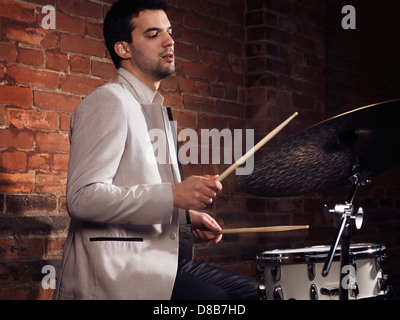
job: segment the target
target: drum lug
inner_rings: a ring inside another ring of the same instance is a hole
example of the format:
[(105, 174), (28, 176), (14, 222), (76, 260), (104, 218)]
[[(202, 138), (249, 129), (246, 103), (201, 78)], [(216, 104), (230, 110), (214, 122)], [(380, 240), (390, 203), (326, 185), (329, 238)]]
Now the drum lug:
[(258, 264), (255, 270), (255, 271), (257, 275), (260, 279), (264, 279), (264, 265), (262, 264)]
[(379, 272), (380, 270), (384, 270), (387, 266), (387, 260), (388, 260), (386, 255), (384, 255), (382, 256), (376, 257), (375, 260), (376, 271)]
[(284, 297), (282, 287), (279, 285), (275, 287), (273, 291), (273, 296), (275, 300), (284, 300)]
[(311, 280), (311, 281), (315, 279), (315, 264), (310, 262), (309, 262), (307, 267), (309, 280)]
[(265, 285), (261, 284), (258, 286), (257, 293), (257, 294), (260, 298), (260, 300), (264, 300), (266, 299), (267, 291)]
[(386, 292), (388, 289), (388, 276), (384, 274), (383, 273), (382, 278), (378, 278), (377, 284), (378, 286), (378, 291), (384, 291), (386, 294)]
[(359, 288), (357, 282), (353, 282), (351, 285), (350, 293), (351, 297), (356, 298), (358, 296), (359, 292)]
[(320, 289), (320, 293), (323, 295), (326, 295), (331, 296), (338, 295), (339, 293), (339, 288), (331, 288), (323, 287)]
[(271, 273), (273, 280), (274, 284), (275, 283), (281, 280), (281, 269), (279, 265), (272, 265), (271, 269)]
[(319, 299), (318, 295), (318, 291), (316, 285), (314, 284), (313, 283), (310, 287), (310, 299), (313, 300), (317, 300)]

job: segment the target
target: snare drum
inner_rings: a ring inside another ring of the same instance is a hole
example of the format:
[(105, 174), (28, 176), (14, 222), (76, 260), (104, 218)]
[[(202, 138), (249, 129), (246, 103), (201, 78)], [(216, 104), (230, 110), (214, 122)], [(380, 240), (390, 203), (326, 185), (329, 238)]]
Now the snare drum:
[(263, 276), (267, 294), (265, 299), (285, 299), (318, 300), (339, 299), (339, 283), (347, 287), (349, 294), (349, 299), (356, 299), (374, 297), (385, 294), (387, 277), (381, 272), (386, 263), (386, 246), (377, 244), (352, 244), (350, 248), (350, 266), (343, 266), (345, 276), (340, 282), (340, 245), (336, 251), (329, 273), (326, 277), (322, 276), (322, 270), (331, 246), (317, 246), (294, 249), (289, 249), (265, 251), (257, 257), (259, 275)]

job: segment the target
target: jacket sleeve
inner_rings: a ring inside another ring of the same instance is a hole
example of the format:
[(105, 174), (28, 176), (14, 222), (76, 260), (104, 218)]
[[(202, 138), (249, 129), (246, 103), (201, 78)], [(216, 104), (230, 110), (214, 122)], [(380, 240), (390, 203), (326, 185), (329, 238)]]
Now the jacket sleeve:
[(128, 127), (126, 111), (124, 105), (124, 94), (117, 90), (113, 90), (111, 86), (103, 86), (87, 96), (77, 108), (72, 118), (70, 135), (71, 145), (67, 189), (67, 207), (70, 215), (73, 219), (104, 223), (129, 223), (139, 225), (163, 224), (170, 223), (173, 211), (172, 189), (170, 183), (141, 184), (121, 187), (113, 184), (113, 178), (118, 170), (120, 161), (124, 152)]

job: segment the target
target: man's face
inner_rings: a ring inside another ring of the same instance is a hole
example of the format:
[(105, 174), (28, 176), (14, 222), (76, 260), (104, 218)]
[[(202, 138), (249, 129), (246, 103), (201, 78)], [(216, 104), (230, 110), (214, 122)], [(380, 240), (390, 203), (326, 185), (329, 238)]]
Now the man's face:
[(132, 42), (130, 45), (132, 55), (131, 60), (132, 65), (136, 72), (137, 76), (159, 81), (171, 75), (175, 72), (174, 42), (171, 36), (172, 32), (171, 24), (166, 14), (163, 10), (146, 10), (139, 13), (139, 16), (131, 20), (135, 27), (132, 33)]

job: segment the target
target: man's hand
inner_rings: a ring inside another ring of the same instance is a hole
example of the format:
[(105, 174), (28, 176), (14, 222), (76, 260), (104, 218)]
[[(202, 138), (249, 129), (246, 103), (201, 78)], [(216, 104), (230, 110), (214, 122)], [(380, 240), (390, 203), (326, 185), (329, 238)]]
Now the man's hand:
[(217, 232), (223, 229), (218, 224), (211, 216), (206, 213), (200, 212), (194, 210), (190, 210), (189, 213), (191, 218), (193, 229), (193, 233), (194, 237), (200, 240), (214, 240), (214, 243), (218, 243), (222, 238), (222, 234), (216, 235), (209, 232)]
[(183, 209), (192, 209), (196, 210), (205, 208), (209, 204), (213, 203), (213, 198), (218, 194), (216, 193), (222, 190), (222, 184), (215, 179), (219, 176), (217, 175), (213, 176), (191, 176), (186, 179), (180, 183), (172, 186), (173, 198), (173, 205)]

